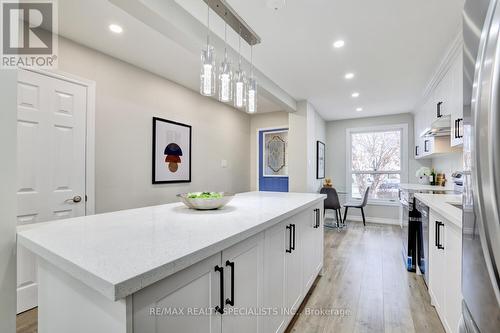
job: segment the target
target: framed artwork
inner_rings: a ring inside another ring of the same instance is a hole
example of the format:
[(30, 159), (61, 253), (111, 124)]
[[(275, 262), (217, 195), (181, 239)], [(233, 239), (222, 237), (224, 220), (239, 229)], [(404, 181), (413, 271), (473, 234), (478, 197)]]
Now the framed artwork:
[(288, 130), (280, 130), (282, 131), (265, 132), (263, 135), (264, 152), (263, 150), (263, 177), (288, 177), (287, 158), (287, 154)]
[(325, 145), (322, 141), (317, 141), (317, 179), (324, 179), (325, 177)]
[(152, 177), (152, 183), (155, 184), (191, 182), (191, 126), (184, 124), (154, 117), (153, 122)]

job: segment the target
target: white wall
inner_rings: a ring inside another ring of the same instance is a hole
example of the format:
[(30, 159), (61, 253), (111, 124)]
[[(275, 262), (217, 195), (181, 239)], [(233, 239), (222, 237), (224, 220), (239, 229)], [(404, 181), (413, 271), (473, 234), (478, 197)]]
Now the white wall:
[(289, 114), (289, 152), (288, 156), (289, 162), (289, 188), (290, 192), (318, 192), (322, 180), (316, 180), (316, 140), (325, 140), (325, 123), (310, 103), (306, 101), (300, 101), (297, 105), (297, 111)]
[[(327, 158), (326, 163), (326, 177), (332, 178), (333, 186), (342, 191), (346, 191), (346, 129), (350, 128), (365, 127), (395, 124), (408, 124), (408, 133), (409, 179), (400, 181), (414, 183), (418, 180), (415, 176), (416, 170), (422, 166), (430, 166), (430, 161), (426, 160), (415, 160), (412, 153), (414, 145), (413, 120), (413, 115), (409, 113), (404, 113), (389, 116), (358, 118), (345, 120), (326, 122), (326, 154)], [(399, 216), (399, 208), (394, 206), (381, 206), (369, 205), (366, 210), (366, 215), (371, 218), (382, 219), (397, 220)], [(354, 210), (353, 214), (359, 214), (358, 210)]]
[[(113, 58), (65, 39), (61, 38), (59, 44), (59, 69), (96, 82), (96, 213), (173, 202), (177, 193), (199, 190), (241, 192), (250, 190), (249, 174), (250, 170), (250, 116), (231, 107), (205, 97), (165, 79)], [(151, 185), (151, 165), (152, 119), (153, 115), (159, 117), (192, 125), (192, 182), (184, 184)], [(228, 168), (221, 168), (222, 159), (227, 160)]]
[(0, 70), (0, 154), (1, 158), (0, 169), (0, 279), (0, 332), (5, 333), (14, 333), (16, 329), (16, 259), (15, 255), (16, 229), (16, 156), (17, 126), (16, 122), (17, 116), (16, 106), (17, 104), (17, 71), (11, 70)]
[(250, 189), (254, 191), (258, 190), (258, 141), (258, 133), (259, 129), (272, 128), (288, 128), (288, 112), (280, 111), (278, 112), (272, 112), (252, 115), (250, 121)]
[(463, 152), (452, 153), (446, 154), (442, 156), (436, 157), (432, 159), (432, 167), (435, 169), (436, 173), (445, 173), (447, 180), (448, 180), (447, 185), (453, 185), (451, 178), (452, 173), (456, 171), (463, 171)]
[(289, 114), (289, 125), (288, 142), (289, 152), (288, 154), (289, 192), (307, 192), (308, 184), (307, 178), (308, 174), (307, 165), (307, 147), (308, 143), (307, 130), (307, 101), (301, 101), (297, 103), (297, 111)]
[(307, 155), (308, 157), (308, 192), (317, 192), (321, 189), (324, 179), (317, 179), (317, 164), (316, 166), (317, 158), (317, 141), (320, 141), (326, 144), (326, 122), (322, 118), (317, 112), (312, 105), (308, 104), (308, 148), (307, 146), (308, 151)]

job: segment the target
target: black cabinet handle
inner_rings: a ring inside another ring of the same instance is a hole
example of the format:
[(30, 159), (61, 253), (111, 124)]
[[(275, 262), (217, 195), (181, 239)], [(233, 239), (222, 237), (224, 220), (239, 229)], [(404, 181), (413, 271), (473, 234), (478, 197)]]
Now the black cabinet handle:
[(316, 228), (319, 228), (320, 226), (320, 220), (321, 216), (320, 213), (320, 209), (317, 209), (317, 221)]
[(291, 253), (292, 251), (292, 232), (291, 228), (292, 229), (291, 225), (287, 225), (286, 228), (288, 231), (289, 229), (289, 248), (287, 249), (286, 250), (287, 253)]
[(318, 228), (319, 218), (319, 209), (314, 209), (315, 217), (315, 222), (313, 228)]
[(459, 118), (458, 120), (457, 118), (457, 138), (463, 138), (463, 135), (460, 130), (460, 123), (463, 122), (463, 118)]
[(438, 236), (437, 245), (438, 249), (444, 249), (444, 247), (441, 243), (441, 235), (440, 228), (442, 225), (444, 229), (444, 223), (437, 221), (437, 238)]
[(425, 140), (424, 143), (424, 152), (429, 152), (428, 147), (429, 140)]
[(454, 137), (456, 140), (459, 136), (458, 135), (458, 121), (460, 120), (456, 119), (455, 118), (454, 127)]
[(296, 228), (295, 224), (291, 224), (291, 226), (293, 230), (293, 234), (292, 238), (293, 240), (293, 244), (291, 248), (291, 250), (295, 250), (295, 234)]
[(418, 156), (419, 154), (419, 146), (417, 146), (419, 145), (415, 146), (415, 155)]
[(227, 266), (231, 267), (231, 298), (227, 298), (225, 302), (227, 304), (231, 306), (234, 306), (234, 285), (235, 267), (235, 263), (228, 260), (226, 262), (226, 268)]
[(216, 267), (215, 265), (215, 270), (216, 272), (220, 272), (220, 306), (216, 306), (215, 309), (215, 310), (221, 314), (224, 314), (224, 268), (217, 265)]
[(438, 102), (437, 105), (437, 118), (441, 118), (442, 117), (441, 110), (443, 102)]

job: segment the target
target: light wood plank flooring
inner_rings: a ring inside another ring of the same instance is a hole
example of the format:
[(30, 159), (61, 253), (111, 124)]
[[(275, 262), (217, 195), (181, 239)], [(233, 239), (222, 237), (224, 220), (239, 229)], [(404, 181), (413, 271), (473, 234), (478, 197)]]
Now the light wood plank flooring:
[[(301, 312), (287, 330), (288, 333), (337, 333), (358, 332), (445, 333), (434, 309), (430, 304), (429, 296), (422, 278), (406, 271), (403, 266), (401, 254), (401, 240), (399, 227), (369, 224), (364, 228), (361, 223), (351, 222), (346, 230), (339, 233), (335, 230), (325, 229), (325, 264), (323, 276), (316, 281), (315, 287), (303, 305)], [(17, 315), (18, 333), (37, 333), (37, 309)]]
[[(400, 227), (369, 224), (365, 227), (360, 223), (350, 222), (348, 228), (339, 233), (335, 230), (325, 229), (324, 260), (324, 273), (316, 282), (316, 286), (302, 306), (300, 313), (289, 327), (286, 332), (309, 333), (386, 332), (417, 333), (421, 332), (436, 333), (445, 333), (435, 310), (430, 303), (430, 299), (422, 277), (406, 271), (404, 267), (401, 252), (401, 242)], [(326, 311), (320, 313), (321, 308)]]

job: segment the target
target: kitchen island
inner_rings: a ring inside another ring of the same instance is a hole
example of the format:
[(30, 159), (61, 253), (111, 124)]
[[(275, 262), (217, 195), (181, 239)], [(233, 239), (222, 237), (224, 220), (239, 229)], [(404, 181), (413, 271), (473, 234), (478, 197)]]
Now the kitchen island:
[(323, 267), (323, 194), (252, 192), (237, 195), (224, 209), (212, 211), (194, 211), (179, 203), (121, 211), (39, 224), (20, 228), (18, 232), (18, 243), (38, 255), (39, 299), (39, 333), (187, 332), (283, 332)]

